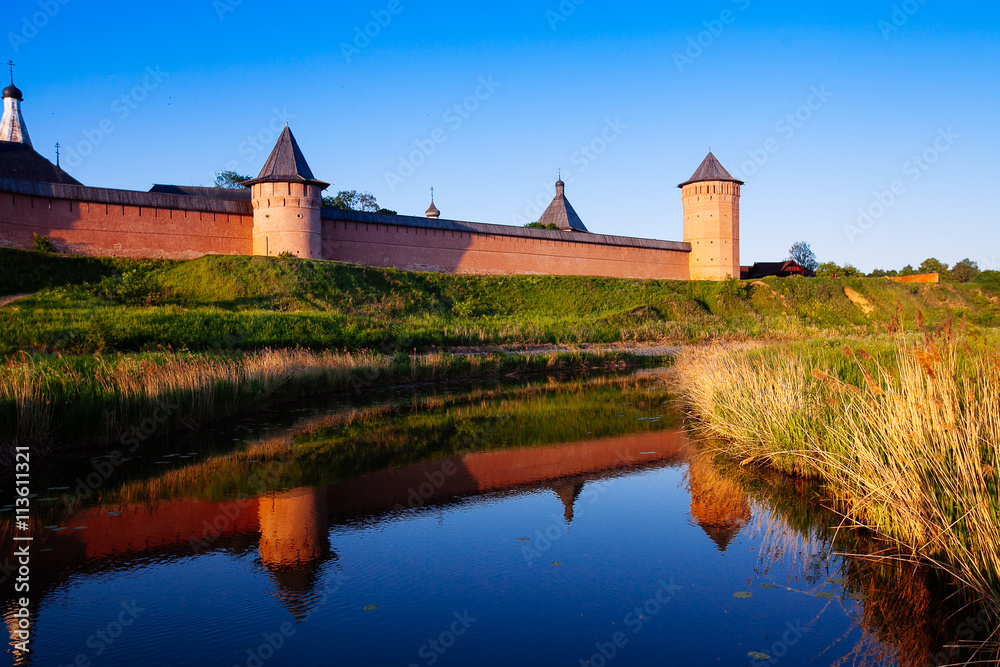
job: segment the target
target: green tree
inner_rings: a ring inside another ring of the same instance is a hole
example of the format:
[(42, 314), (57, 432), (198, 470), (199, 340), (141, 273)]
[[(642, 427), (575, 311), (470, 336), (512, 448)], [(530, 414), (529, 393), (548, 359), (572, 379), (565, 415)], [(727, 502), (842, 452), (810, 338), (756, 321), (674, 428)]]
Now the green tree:
[(216, 177), (214, 187), (226, 189), (243, 189), (243, 181), (252, 180), (251, 176), (242, 175), (234, 171), (226, 171), (216, 172)]
[(808, 243), (804, 241), (798, 241), (791, 246), (788, 259), (792, 260), (809, 272), (815, 272), (820, 265), (815, 254)]
[(903, 269), (899, 271), (899, 276), (903, 277), (908, 276), (917, 275), (918, 272), (911, 265), (907, 264)]
[(834, 262), (824, 262), (819, 264), (815, 272), (818, 277), (828, 278), (833, 277), (837, 277), (840, 275), (841, 267)]
[(868, 277), (874, 278), (891, 277), (895, 277), (899, 275), (899, 271), (895, 270), (890, 270), (876, 269), (869, 273)]
[(977, 263), (967, 258), (955, 264), (950, 271), (950, 276), (953, 281), (961, 283), (966, 283), (975, 280), (981, 272)]
[(323, 197), (322, 202), (323, 207), (341, 210), (346, 210), (396, 215), (396, 211), (391, 210), (379, 207), (375, 196), (370, 193), (353, 190), (346, 191), (340, 191), (334, 196), (327, 196)]
[(849, 263), (841, 266), (833, 262), (825, 262), (818, 266), (816, 272), (817, 277), (847, 278), (854, 277), (859, 277), (863, 275), (861, 271)]
[(941, 278), (945, 279), (949, 277), (949, 269), (948, 265), (934, 258), (930, 258), (923, 261), (917, 270), (919, 274), (927, 274), (936, 273), (940, 274)]
[(558, 226), (553, 223), (550, 223), (546, 225), (536, 221), (524, 225), (525, 228), (532, 228), (554, 230), (559, 230)]

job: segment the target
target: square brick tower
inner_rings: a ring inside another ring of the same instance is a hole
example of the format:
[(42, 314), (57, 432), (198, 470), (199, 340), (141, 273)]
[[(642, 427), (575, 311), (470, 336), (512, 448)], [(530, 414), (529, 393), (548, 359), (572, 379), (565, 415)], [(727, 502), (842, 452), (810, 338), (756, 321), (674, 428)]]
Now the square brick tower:
[(684, 213), (683, 240), (693, 246), (690, 258), (690, 280), (724, 280), (730, 277), (740, 278), (740, 197), (742, 182), (733, 177), (710, 152), (691, 179), (681, 185)]

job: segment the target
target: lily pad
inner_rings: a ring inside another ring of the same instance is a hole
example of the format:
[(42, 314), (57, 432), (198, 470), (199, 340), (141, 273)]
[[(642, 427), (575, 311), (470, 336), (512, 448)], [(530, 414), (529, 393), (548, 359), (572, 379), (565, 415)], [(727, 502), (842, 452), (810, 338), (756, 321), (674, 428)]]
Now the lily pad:
[(761, 584), (761, 588), (768, 589), (778, 589), (781, 587), (771, 584)]
[(868, 599), (867, 595), (856, 593), (846, 594), (845, 598), (852, 600), (862, 602)]
[(842, 585), (847, 583), (847, 579), (838, 577), (827, 579), (827, 583), (835, 584), (838, 585)]
[(564, 565), (564, 563), (560, 561), (555, 561), (551, 564), (554, 566), (560, 566)]
[(753, 593), (744, 591), (742, 592), (737, 592), (733, 594), (733, 597), (737, 599), (748, 599), (753, 597)]
[(753, 659), (760, 660), (771, 660), (771, 656), (765, 653), (756, 651), (748, 652), (747, 656)]
[(819, 592), (815, 594), (815, 597), (823, 599), (834, 599), (835, 597), (833, 593), (827, 592), (823, 591), (825, 592)]
[(531, 540), (531, 538), (523, 537), (519, 538), (517, 538), (517, 541), (526, 542)]
[(367, 612), (371, 612), (376, 610), (378, 609), (378, 605), (368, 605), (363, 608), (363, 610)]

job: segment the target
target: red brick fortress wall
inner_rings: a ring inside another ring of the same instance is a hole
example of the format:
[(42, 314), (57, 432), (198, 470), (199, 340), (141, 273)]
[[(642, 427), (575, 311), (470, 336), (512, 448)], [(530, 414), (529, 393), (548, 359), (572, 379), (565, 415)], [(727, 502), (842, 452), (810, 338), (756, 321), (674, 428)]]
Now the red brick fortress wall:
[(0, 244), (10, 247), (31, 248), (34, 234), (48, 236), (59, 251), (85, 255), (148, 258), (190, 259), (213, 253), (220, 254), (251, 255), (253, 220), (249, 203), (155, 194), (24, 182), (8, 182), (0, 185)]
[(683, 243), (471, 223), (426, 220), (419, 218), (325, 210), (323, 224), (323, 259), (410, 270), (465, 274), (496, 274), (579, 275), (634, 278), (688, 280), (690, 245)]

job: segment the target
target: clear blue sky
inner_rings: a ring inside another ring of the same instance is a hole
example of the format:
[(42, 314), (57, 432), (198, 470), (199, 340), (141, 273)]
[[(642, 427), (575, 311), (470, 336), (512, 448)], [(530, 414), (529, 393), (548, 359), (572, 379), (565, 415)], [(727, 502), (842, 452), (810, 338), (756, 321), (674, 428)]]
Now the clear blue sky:
[[(423, 214), (432, 185), (445, 218), (513, 224), (538, 218), (529, 200), (550, 201), (558, 169), (562, 167), (568, 196), (591, 231), (672, 240), (682, 237), (679, 183), (687, 179), (711, 148), (727, 168), (747, 181), (742, 202), (743, 262), (783, 259), (793, 241), (808, 240), (822, 260), (896, 268), (934, 256), (951, 263), (970, 256), (986, 268), (1000, 269), (1000, 214), (994, 195), (1000, 170), (1000, 10), (996, 2), (926, 0), (811, 3), (751, 0), (663, 3), (600, 0), (497, 3), (391, 1), (266, 3), (259, 0), (206, 0), (165, 3), (5, 0), (3, 11), (4, 59), (15, 59), (27, 125), (36, 148), (50, 158), (58, 140), (70, 172), (87, 185), (146, 190), (154, 183), (212, 184), (214, 172), (230, 167), (255, 176), (287, 117), (316, 175), (340, 189), (370, 190), (382, 205), (409, 214)], [(248, 137), (268, 139), (258, 151)], [(370, 43), (356, 37), (368, 27)], [(872, 215), (859, 223), (859, 208)]]

